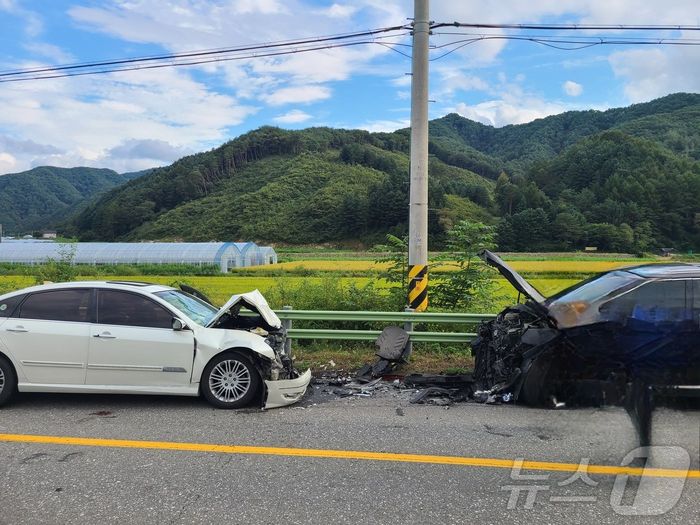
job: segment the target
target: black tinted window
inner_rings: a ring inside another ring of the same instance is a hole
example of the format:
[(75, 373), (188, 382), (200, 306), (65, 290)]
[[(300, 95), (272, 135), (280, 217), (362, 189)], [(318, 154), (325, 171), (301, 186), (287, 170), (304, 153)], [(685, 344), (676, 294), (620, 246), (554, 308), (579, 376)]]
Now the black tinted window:
[(26, 296), (22, 295), (14, 296), (4, 300), (0, 300), (0, 318), (5, 317), (10, 317), (17, 306), (22, 300)]
[(89, 306), (91, 293), (91, 289), (75, 289), (71, 290), (60, 290), (31, 294), (22, 304), (19, 317), (29, 319), (81, 322), (87, 322), (89, 318)]
[(676, 322), (692, 319), (688, 292), (685, 280), (671, 280), (651, 282), (633, 290), (601, 306), (600, 311), (622, 319), (629, 318), (653, 323)]
[(100, 290), (98, 294), (98, 323), (104, 324), (160, 328), (172, 328), (173, 315), (163, 307), (148, 298), (132, 293), (109, 290)]

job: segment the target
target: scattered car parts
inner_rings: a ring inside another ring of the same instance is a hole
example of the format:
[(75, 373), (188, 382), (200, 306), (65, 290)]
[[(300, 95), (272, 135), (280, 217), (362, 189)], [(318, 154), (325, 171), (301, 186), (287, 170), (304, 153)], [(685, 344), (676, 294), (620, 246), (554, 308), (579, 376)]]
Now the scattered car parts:
[(386, 326), (375, 342), (377, 349), (376, 354), (379, 359), (373, 364), (367, 364), (358, 371), (357, 375), (358, 379), (368, 380), (368, 379), (381, 377), (389, 374), (396, 370), (400, 365), (407, 362), (410, 351), (410, 336), (405, 330), (397, 326)]

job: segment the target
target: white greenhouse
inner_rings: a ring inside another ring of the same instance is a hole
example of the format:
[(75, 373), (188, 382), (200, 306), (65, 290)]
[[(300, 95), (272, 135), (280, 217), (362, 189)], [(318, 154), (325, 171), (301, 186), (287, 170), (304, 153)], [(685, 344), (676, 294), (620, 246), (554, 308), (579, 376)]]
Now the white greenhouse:
[(49, 259), (58, 259), (74, 253), (73, 260), (74, 264), (181, 264), (218, 266), (223, 273), (234, 268), (277, 263), (277, 255), (272, 247), (261, 247), (254, 243), (116, 243), (69, 243), (4, 241), (0, 243), (0, 262), (22, 264), (40, 264)]

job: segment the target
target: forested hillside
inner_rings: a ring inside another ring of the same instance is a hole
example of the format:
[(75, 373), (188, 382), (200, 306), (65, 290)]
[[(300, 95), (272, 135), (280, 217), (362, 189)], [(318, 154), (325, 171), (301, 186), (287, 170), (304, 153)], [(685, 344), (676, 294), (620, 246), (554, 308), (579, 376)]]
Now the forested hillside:
[(57, 220), (65, 218), (66, 214), (73, 212), (91, 198), (117, 186), (141, 174), (139, 173), (121, 175), (109, 169), (38, 167), (25, 172), (0, 176), (0, 221), (6, 233), (25, 233), (32, 230), (52, 227)]
[[(432, 246), (437, 247), (454, 221), (467, 218), (497, 225), (500, 249), (522, 250), (573, 249), (588, 245), (620, 251), (646, 250), (662, 246), (693, 249), (700, 248), (700, 95), (676, 94), (648, 103), (606, 111), (569, 112), (521, 125), (492, 128), (452, 114), (430, 122), (430, 226)], [(150, 239), (219, 240), (243, 239), (270, 242), (303, 243), (360, 241), (370, 245), (388, 233), (402, 234), (407, 229), (409, 130), (385, 133), (319, 128), (294, 131), (265, 127), (246, 134), (212, 151), (190, 156), (111, 191), (74, 218), (68, 226), (84, 240)]]

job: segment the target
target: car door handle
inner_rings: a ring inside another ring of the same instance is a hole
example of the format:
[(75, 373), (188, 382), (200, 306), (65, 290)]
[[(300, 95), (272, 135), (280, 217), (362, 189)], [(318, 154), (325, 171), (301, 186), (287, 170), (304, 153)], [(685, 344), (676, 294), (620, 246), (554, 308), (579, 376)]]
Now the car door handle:
[(14, 328), (9, 328), (6, 330), (10, 332), (21, 333), (25, 333), (29, 331), (22, 326), (17, 326)]
[(106, 339), (116, 339), (116, 336), (111, 335), (111, 333), (107, 332), (103, 332), (105, 333), (98, 334), (94, 334), (93, 337), (97, 338)]

